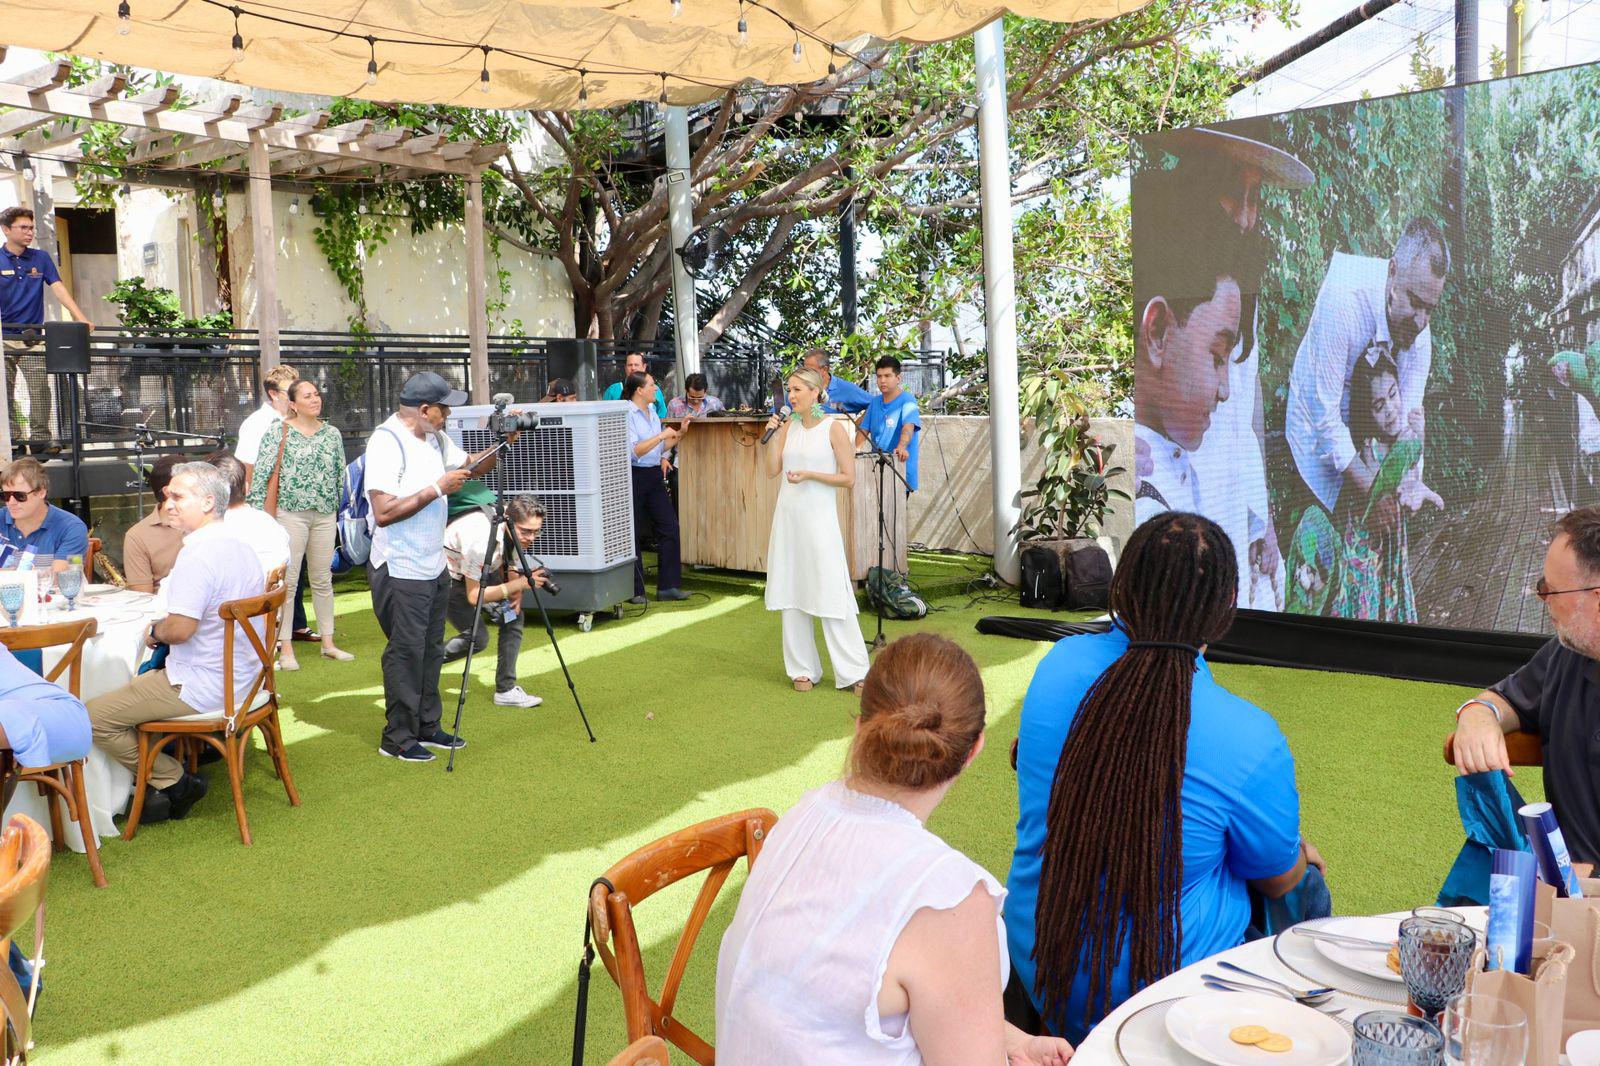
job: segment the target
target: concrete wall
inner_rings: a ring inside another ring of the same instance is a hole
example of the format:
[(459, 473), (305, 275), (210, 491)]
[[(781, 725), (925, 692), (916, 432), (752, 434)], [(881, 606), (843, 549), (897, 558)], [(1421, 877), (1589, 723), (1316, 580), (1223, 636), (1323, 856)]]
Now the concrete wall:
[[(458, 227), (438, 228), (412, 236), (407, 220), (400, 218), (388, 243), (370, 250), (365, 266), (368, 327), (374, 331), (465, 334), (468, 326), (464, 230)], [(354, 308), (314, 240), (317, 218), (311, 213), (309, 196), (280, 190), (273, 196), (282, 327), (287, 330), (345, 330)], [(490, 334), (507, 332), (511, 321), (520, 318), (525, 335), (573, 337), (572, 293), (564, 270), (555, 258), (530, 254), (503, 242), (499, 258), (488, 252), (487, 272), (490, 301), (498, 297), (497, 271), (509, 271), (508, 306), (489, 325)], [(244, 194), (228, 196), (228, 221), (236, 316), (243, 325), (254, 323), (257, 294), (253, 269), (254, 249)]]
[[(919, 490), (911, 496), (908, 536), (911, 543), (937, 549), (993, 554), (993, 523), (990, 430), (988, 417), (926, 415), (919, 459)], [(1132, 497), (1133, 432), (1131, 419), (1094, 419), (1091, 428), (1104, 441), (1115, 446), (1113, 464), (1125, 467), (1125, 473), (1114, 483)], [(1133, 530), (1132, 500), (1113, 500), (1103, 529), (1119, 549)], [(1035, 444), (1032, 423), (1025, 420), (1022, 430), (1023, 488), (1030, 487), (1043, 468), (1044, 452)]]

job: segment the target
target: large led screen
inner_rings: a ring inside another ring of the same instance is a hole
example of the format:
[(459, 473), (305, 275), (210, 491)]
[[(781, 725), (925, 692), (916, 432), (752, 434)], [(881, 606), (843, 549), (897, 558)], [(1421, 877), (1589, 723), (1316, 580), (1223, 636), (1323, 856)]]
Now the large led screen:
[(1553, 519), (1572, 508), (1600, 501), (1600, 70), (1591, 66), (1154, 134), (1139, 139), (1132, 177), (1137, 519), (1168, 509), (1203, 512), (1227, 530), (1239, 555), (1241, 607), (1315, 615), (1503, 631), (1546, 632), (1548, 619), (1534, 594)]

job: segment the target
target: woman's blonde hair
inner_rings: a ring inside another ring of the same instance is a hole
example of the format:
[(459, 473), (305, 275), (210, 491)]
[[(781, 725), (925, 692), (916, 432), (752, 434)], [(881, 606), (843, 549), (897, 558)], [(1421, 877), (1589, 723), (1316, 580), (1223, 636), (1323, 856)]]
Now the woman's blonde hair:
[(818, 393), (818, 402), (826, 403), (826, 383), (822, 376), (819, 372), (808, 367), (801, 367), (790, 374), (790, 379), (798, 379)]

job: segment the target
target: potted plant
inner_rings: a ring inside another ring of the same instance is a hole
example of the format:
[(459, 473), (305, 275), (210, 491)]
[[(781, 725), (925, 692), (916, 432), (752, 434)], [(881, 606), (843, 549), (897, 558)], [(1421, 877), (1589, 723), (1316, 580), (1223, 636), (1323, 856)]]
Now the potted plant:
[(1045, 466), (1034, 486), (1018, 494), (1022, 506), (1015, 532), (1024, 544), (1053, 549), (1065, 564), (1066, 554), (1085, 543), (1091, 543), (1100, 531), (1112, 498), (1129, 499), (1128, 493), (1111, 485), (1112, 479), (1125, 473), (1124, 468), (1111, 465), (1114, 446), (1094, 436), (1084, 405), (1064, 370), (1056, 369), (1023, 382), (1023, 409), (1034, 418), (1038, 444), (1046, 453)]

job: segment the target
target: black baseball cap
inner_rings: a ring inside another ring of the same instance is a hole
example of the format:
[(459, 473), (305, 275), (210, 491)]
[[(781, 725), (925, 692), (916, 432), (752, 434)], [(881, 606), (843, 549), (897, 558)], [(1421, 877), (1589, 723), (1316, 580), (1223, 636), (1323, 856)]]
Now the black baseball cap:
[(469, 393), (455, 389), (439, 374), (427, 371), (415, 373), (406, 380), (401, 389), (399, 401), (402, 406), (414, 407), (423, 404), (430, 404), (452, 407), (463, 406), (469, 402)]

